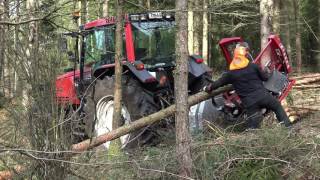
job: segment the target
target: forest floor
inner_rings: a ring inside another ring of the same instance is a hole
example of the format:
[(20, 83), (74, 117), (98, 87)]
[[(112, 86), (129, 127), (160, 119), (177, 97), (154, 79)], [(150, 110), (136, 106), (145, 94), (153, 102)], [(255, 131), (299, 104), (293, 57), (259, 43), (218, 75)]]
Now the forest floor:
[[(194, 135), (192, 139), (192, 151), (194, 174), (194, 179), (320, 179), (320, 112), (314, 112), (305, 114), (294, 124), (292, 129), (288, 129), (278, 126), (276, 122), (273, 118), (265, 121), (261, 129), (246, 131), (228, 131), (213, 124), (208, 124), (206, 131)], [(98, 150), (89, 151), (73, 158), (69, 163), (70, 170), (67, 179), (177, 179), (179, 178), (175, 152), (175, 136), (172, 130), (163, 135), (161, 142), (154, 146), (147, 146), (130, 151), (125, 151), (120, 155), (111, 155), (104, 151)], [(1, 132), (0, 141), (1, 144), (7, 144), (15, 133), (14, 123), (10, 122), (7, 117), (9, 112), (1, 108), (0, 113)], [(291, 97), (295, 101), (290, 103), (293, 106), (299, 104), (309, 97), (316, 97), (319, 92), (317, 89), (316, 91), (308, 92), (293, 91)], [(15, 161), (17, 157), (10, 158), (12, 154), (0, 154), (0, 170), (6, 169), (15, 165)], [(23, 149), (24, 145), (19, 144), (18, 146)]]

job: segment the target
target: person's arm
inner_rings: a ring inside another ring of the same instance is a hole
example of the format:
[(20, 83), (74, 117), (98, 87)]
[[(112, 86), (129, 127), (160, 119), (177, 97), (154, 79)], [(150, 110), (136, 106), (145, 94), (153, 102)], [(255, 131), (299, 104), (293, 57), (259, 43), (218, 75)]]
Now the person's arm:
[(258, 65), (254, 64), (252, 64), (255, 68), (259, 76), (262, 81), (267, 81), (269, 78), (269, 74), (266, 72), (262, 71), (260, 67)]
[(231, 84), (231, 78), (229, 73), (227, 72), (225, 73), (223, 73), (221, 77), (217, 80), (211, 83), (203, 89), (207, 92), (211, 92), (213, 90), (228, 84)]

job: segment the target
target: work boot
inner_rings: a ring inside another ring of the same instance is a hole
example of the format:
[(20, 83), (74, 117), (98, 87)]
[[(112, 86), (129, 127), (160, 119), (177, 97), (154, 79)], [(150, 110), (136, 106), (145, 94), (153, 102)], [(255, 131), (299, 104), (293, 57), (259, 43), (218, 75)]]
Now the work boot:
[(292, 124), (290, 123), (286, 123), (282, 121), (278, 123), (278, 127), (279, 126), (285, 127), (289, 129), (292, 128)]

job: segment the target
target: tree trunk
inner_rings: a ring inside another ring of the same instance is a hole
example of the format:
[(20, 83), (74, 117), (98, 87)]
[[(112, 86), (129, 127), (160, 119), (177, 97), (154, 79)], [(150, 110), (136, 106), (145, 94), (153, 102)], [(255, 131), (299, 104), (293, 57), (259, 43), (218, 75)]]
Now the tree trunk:
[[(8, 51), (8, 48), (4, 48), (4, 53), (5, 51), (4, 58), (4, 80), (5, 96), (8, 97), (12, 97), (11, 95), (12, 91), (11, 86), (12, 86), (11, 84), (12, 68), (11, 63), (9, 60), (8, 53), (5, 52)], [(4, 18), (8, 20), (10, 15), (9, 14), (10, 11), (9, 6), (9, 0), (4, 0), (4, 9), (5, 13), (4, 14)], [(10, 43), (9, 40), (8, 36), (5, 36), (3, 44), (5, 44), (5, 47), (10, 45), (6, 45)], [(5, 35), (8, 34), (10, 30), (9, 27), (10, 26), (6, 26), (5, 30), (4, 28), (4, 33)]]
[(188, 103), (188, 82), (188, 63), (188, 41), (187, 37), (188, 33), (187, 29), (188, 25), (187, 18), (188, 16), (186, 12), (187, 8), (187, 0), (176, 0), (176, 8), (178, 12), (176, 14), (176, 22), (177, 26), (176, 39), (176, 56), (177, 54), (176, 62), (177, 66), (176, 67), (174, 81), (174, 87), (176, 107), (175, 119), (176, 133), (176, 147), (177, 159), (179, 163), (180, 171), (180, 175), (186, 177), (192, 177), (192, 162), (190, 148), (191, 139), (189, 130), (188, 117), (189, 108)]
[(261, 0), (260, 2), (260, 6), (261, 24), (261, 30), (260, 28), (261, 34), (261, 50), (266, 47), (268, 41), (268, 37), (270, 34), (272, 30), (272, 19), (273, 0)]
[[(71, 150), (73, 151), (80, 152), (88, 150), (98, 146), (108, 141), (110, 141), (118, 138), (122, 136), (130, 133), (135, 131), (152, 124), (156, 123), (165, 118), (172, 116), (175, 112), (176, 108), (175, 104), (172, 105), (162, 110), (142, 118), (135, 121), (129, 124), (120, 127), (102, 135), (94, 138), (85, 140), (77, 144), (72, 145)], [(196, 94), (189, 97), (188, 100), (188, 106), (192, 106), (215, 96), (224, 92), (225, 92), (229, 91), (233, 89), (231, 85), (229, 85), (215, 90), (209, 94), (205, 92), (200, 92)]]
[(202, 54), (204, 61), (204, 63), (208, 65), (208, 25), (209, 27), (208, 20), (208, 0), (203, 0), (203, 11), (204, 9), (203, 14), (203, 32), (202, 37), (203, 35), (202, 42)]
[(193, 15), (194, 17), (193, 7), (194, 9), (193, 4), (193, 0), (189, 0), (188, 5), (188, 47), (189, 55), (193, 55), (194, 54), (193, 49), (194, 37), (193, 39), (194, 29), (194, 19)]
[(103, 0), (101, 6), (102, 7), (101, 10), (100, 14), (100, 18), (103, 18), (108, 17), (109, 13), (109, 0)]
[[(2, 91), (0, 95), (4, 95), (4, 89), (2, 88), (1, 87), (5, 86), (4, 85), (4, 76), (3, 78), (4, 72), (3, 74), (4, 70), (4, 52), (5, 46), (2, 46), (3, 43), (4, 45), (4, 26), (2, 25), (0, 25), (0, 45), (1, 43), (0, 50), (0, 87), (1, 89)], [(0, 0), (0, 21), (4, 19), (3, 16), (4, 18), (4, 0)]]
[[(123, 0), (116, 0), (116, 6), (117, 20), (116, 24), (115, 51), (115, 78), (114, 99), (114, 108), (113, 117), (112, 128), (115, 129), (121, 126), (121, 122), (122, 96), (122, 45), (123, 45), (122, 41), (123, 23), (122, 25), (123, 14), (122, 10), (123, 6)], [(119, 152), (121, 147), (121, 143), (119, 138), (111, 143), (110, 150), (110, 152), (114, 154)]]
[(203, 8), (200, 8), (201, 2), (200, 4), (200, 0), (194, 0), (194, 10), (195, 8), (194, 17), (194, 23), (193, 27), (194, 33), (194, 37), (193, 41), (194, 41), (193, 49), (193, 53), (196, 54), (200, 55), (200, 39), (201, 23), (201, 14), (200, 10)]
[[(30, 22), (29, 25), (29, 32), (28, 47), (26, 50), (27, 62), (25, 62), (26, 64), (25, 69), (27, 82), (25, 82), (22, 94), (23, 94), (23, 101), (22, 103), (26, 110), (30, 103), (29, 92), (31, 89), (31, 85), (29, 84), (35, 81), (35, 77), (33, 72), (35, 72), (39, 69), (36, 68), (38, 63), (37, 60), (38, 59), (36, 53), (38, 53), (37, 48), (38, 50), (38, 31), (37, 22)], [(26, 3), (26, 8), (28, 12), (28, 16), (30, 19), (35, 18), (36, 1), (34, 0), (27, 0)]]
[(291, 20), (290, 15), (292, 14), (291, 10), (292, 6), (291, 0), (286, 0), (285, 4), (284, 8), (285, 6), (285, 11), (284, 15), (285, 19), (285, 44), (287, 51), (289, 59), (290, 60), (292, 60), (292, 55), (291, 57), (292, 52), (291, 43)]
[(151, 8), (151, 1), (149, 0), (147, 0), (147, 8), (149, 12)]
[(273, 19), (272, 17), (273, 25), (273, 33), (278, 34), (276, 35), (280, 35), (280, 10), (281, 12), (280, 0), (273, 0), (274, 2), (273, 1), (274, 6), (273, 11), (274, 9), (273, 14)]
[(317, 51), (318, 51), (317, 54), (316, 59), (317, 57), (317, 65), (319, 70), (320, 68), (320, 38), (319, 40), (320, 36), (320, 0), (318, 0), (318, 7), (319, 5), (318, 10), (318, 35), (317, 33), (318, 39), (318, 44), (317, 48), (318, 46)]
[[(17, 68), (14, 68), (14, 85), (13, 90), (14, 94), (12, 95), (21, 96), (22, 94), (22, 88), (23, 82), (20, 77)], [(15, 54), (15, 58), (14, 67), (17, 67), (18, 63), (18, 51), (19, 45), (18, 47), (19, 35), (19, 30), (20, 26), (18, 25), (14, 27), (14, 46), (16, 51)], [(16, 13), (17, 19), (19, 22), (20, 10), (20, 0), (16, 0), (15, 3), (16, 9)]]
[(85, 24), (87, 20), (87, 0), (81, 0), (80, 2), (79, 0), (79, 4), (81, 15), (80, 22), (81, 24)]
[(297, 72), (300, 74), (301, 73), (302, 65), (302, 55), (301, 53), (302, 49), (301, 40), (300, 23), (300, 13), (299, 2), (298, 0), (294, 0), (293, 3), (294, 3), (294, 7), (295, 25), (296, 34), (295, 38), (296, 54), (296, 55)]

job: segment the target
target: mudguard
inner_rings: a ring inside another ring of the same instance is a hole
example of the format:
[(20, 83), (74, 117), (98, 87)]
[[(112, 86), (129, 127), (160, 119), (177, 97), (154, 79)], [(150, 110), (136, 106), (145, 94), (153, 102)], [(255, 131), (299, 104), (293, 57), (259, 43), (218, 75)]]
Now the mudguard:
[[(153, 76), (145, 69), (138, 70), (133, 63), (127, 61), (123, 61), (123, 69), (124, 71), (128, 70), (136, 76), (142, 83), (146, 83), (157, 82), (156, 78)], [(115, 64), (105, 64), (107, 65), (97, 66), (99, 68), (94, 68), (93, 75), (95, 77), (102, 77), (105, 75), (110, 76), (114, 75), (114, 70)], [(136, 65), (137, 64), (143, 63), (140, 61), (135, 61)]]
[[(139, 70), (135, 67), (133, 63), (127, 61), (123, 63), (124, 67), (125, 68), (126, 68), (136, 76), (142, 83), (146, 83), (157, 82), (156, 78), (149, 73), (146, 69)], [(142, 62), (140, 61), (135, 61), (136, 64), (142, 64)]]
[(208, 66), (203, 63), (203, 60), (201, 56), (195, 55), (193, 55), (189, 57), (188, 67), (189, 73), (192, 77), (193, 78), (197, 78), (204, 74), (208, 72), (211, 72), (211, 70)]

